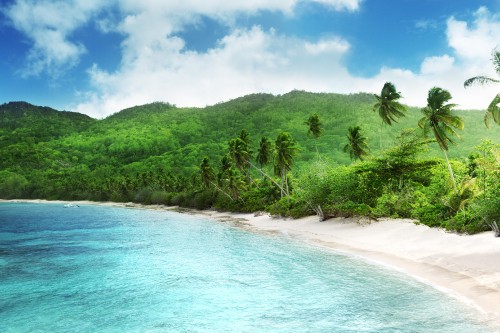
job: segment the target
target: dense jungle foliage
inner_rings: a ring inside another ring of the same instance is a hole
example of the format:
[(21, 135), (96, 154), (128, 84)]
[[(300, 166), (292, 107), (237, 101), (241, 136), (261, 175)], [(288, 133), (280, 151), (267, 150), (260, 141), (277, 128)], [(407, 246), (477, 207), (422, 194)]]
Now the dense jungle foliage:
[(355, 94), (347, 95), (293, 91), (284, 95), (254, 94), (203, 108), (181, 108), (165, 103), (154, 103), (127, 109), (101, 120), (96, 120), (77, 113), (59, 111), (22, 102), (12, 102), (0, 106), (0, 198), (42, 198), (47, 199), (134, 202), (250, 212), (269, 210), (272, 214), (297, 217), (316, 213), (323, 219), (334, 216), (409, 217), (429, 225), (470, 233), (492, 229), (494, 221), (500, 221), (500, 128), (494, 123), (488, 130), (483, 123), (484, 112), (452, 110), (463, 121), (464, 129), (456, 131), (462, 137), (449, 147), (448, 154), (456, 183), (455, 189), (442, 151), (431, 131), (425, 135), (419, 124), (423, 115), (420, 108), (407, 107), (406, 114), (386, 124), (374, 109), (377, 99), (371, 94)]

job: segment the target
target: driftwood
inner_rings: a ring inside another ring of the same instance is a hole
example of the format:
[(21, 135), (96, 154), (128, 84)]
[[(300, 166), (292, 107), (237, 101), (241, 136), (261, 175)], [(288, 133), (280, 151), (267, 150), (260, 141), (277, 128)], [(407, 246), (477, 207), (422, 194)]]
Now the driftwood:
[(491, 221), (493, 222), (488, 222), (488, 224), (492, 229), (494, 231), (495, 237), (500, 237), (500, 230), (498, 226), (496, 221)]
[(325, 216), (320, 205), (319, 204), (312, 207), (316, 214), (319, 218), (319, 221), (322, 222), (326, 220)]

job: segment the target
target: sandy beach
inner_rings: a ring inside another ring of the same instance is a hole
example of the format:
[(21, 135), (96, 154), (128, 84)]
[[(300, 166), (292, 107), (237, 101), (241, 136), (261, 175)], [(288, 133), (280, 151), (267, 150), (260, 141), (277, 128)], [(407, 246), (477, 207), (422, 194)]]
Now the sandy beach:
[(397, 219), (383, 219), (372, 221), (349, 218), (337, 218), (319, 222), (316, 215), (300, 219), (289, 219), (273, 218), (266, 214), (259, 216), (252, 214), (232, 214), (206, 211), (199, 213), (211, 218), (226, 221), (236, 219), (236, 225), (258, 232), (276, 232), (292, 238), (356, 256), (407, 274), (446, 293), (474, 307), (481, 312), (485, 319), (500, 326), (500, 238), (495, 238), (492, 231), (474, 235), (460, 235), (417, 224), (413, 220)]
[[(183, 212), (206, 217), (254, 232), (272, 232), (301, 241), (346, 253), (400, 271), (434, 287), (476, 308), (482, 313), (481, 317), (500, 326), (500, 238), (495, 238), (492, 231), (474, 235), (460, 235), (417, 224), (413, 221), (401, 219), (381, 219), (377, 221), (369, 221), (365, 219), (337, 218), (319, 222), (316, 215), (300, 219), (290, 219), (274, 218), (266, 214), (245, 214), (223, 213), (210, 210), (206, 211), (180, 210)], [(71, 204), (91, 204), (163, 210), (179, 210), (175, 207), (150, 206), (128, 203), (101, 203), (82, 201)], [(23, 202), (48, 202), (43, 200), (23, 200)], [(61, 201), (49, 201), (53, 203), (66, 203)]]

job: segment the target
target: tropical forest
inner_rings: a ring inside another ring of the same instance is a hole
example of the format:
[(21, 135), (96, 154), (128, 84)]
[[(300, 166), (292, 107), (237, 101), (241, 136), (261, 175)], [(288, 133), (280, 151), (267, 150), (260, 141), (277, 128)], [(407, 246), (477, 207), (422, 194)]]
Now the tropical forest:
[[(414, 219), (420, 223), (462, 233), (475, 233), (487, 230), (498, 230), (497, 223), (500, 219), (500, 93), (482, 110), (460, 110), (453, 102), (453, 97), (445, 88), (429, 86), (426, 107), (412, 107), (404, 104), (404, 92), (399, 92), (395, 84), (388, 82), (382, 86), (379, 94), (358, 93), (349, 95), (292, 91), (284, 95), (254, 94), (203, 108), (187, 108), (159, 102), (129, 108), (99, 120), (74, 112), (60, 111), (23, 102), (10, 102), (0, 106), (0, 199), (82, 200), (128, 202), (241, 212), (264, 212), (283, 217), (298, 217), (315, 214), (323, 221), (331, 217), (397, 217)], [(497, 79), (479, 76), (466, 81), (463, 85), (498, 83)], [(497, 51), (494, 65), (500, 69), (500, 55)]]

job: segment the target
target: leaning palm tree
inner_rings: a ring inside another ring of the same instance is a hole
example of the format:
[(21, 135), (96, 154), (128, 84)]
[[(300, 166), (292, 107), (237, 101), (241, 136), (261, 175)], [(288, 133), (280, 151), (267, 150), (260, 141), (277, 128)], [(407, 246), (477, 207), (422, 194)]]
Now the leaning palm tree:
[(228, 145), (229, 153), (233, 161), (235, 166), (242, 172), (247, 167), (250, 156), (249, 147), (242, 139), (238, 137), (230, 140)]
[(250, 159), (252, 158), (253, 152), (252, 148), (251, 147), (250, 136), (248, 132), (244, 128), (240, 133), (239, 138), (243, 143), (242, 150), (245, 152), (243, 157), (245, 158), (246, 162), (245, 161), (247, 175), (247, 179), (250, 183), (251, 179), (250, 174)]
[(444, 154), (452, 182), (455, 193), (457, 190), (456, 181), (448, 157), (447, 152), (449, 147), (449, 143), (456, 144), (450, 137), (451, 134), (459, 138), (460, 137), (454, 129), (460, 129), (461, 131), (464, 127), (464, 121), (459, 117), (452, 114), (452, 110), (457, 104), (446, 104), (452, 97), (448, 91), (437, 87), (433, 87), (428, 91), (427, 106), (421, 109), (424, 116), (419, 120), (418, 124), (427, 134), (431, 129), (436, 140), (436, 141)]
[(275, 174), (281, 177), (281, 196), (289, 196), (289, 191), (287, 174), (291, 169), (293, 158), (297, 154), (298, 149), (295, 145), (295, 143), (290, 134), (285, 132), (281, 132), (278, 136), (275, 143)]
[[(489, 128), (489, 123), (491, 118), (493, 118), (494, 122), (500, 125), (500, 93), (498, 93), (493, 99), (490, 103), (487, 109), (484, 119), (485, 125)], [(500, 80), (480, 75), (475, 77), (470, 78), (464, 82), (464, 87), (466, 88), (476, 83), (482, 85), (492, 83), (500, 83)], [(495, 48), (492, 52), (492, 61), (495, 68), (496, 73), (500, 78), (500, 50)]]
[(317, 153), (319, 157), (319, 153), (317, 145), (317, 141), (317, 140), (322, 133), (323, 129), (322, 130), (322, 125), (317, 114), (316, 113), (312, 115), (311, 115), (305, 123), (307, 126), (308, 124), (308, 130), (307, 135), (312, 134), (316, 140), (315, 144)]
[(203, 187), (208, 188), (213, 181), (214, 179), (214, 172), (210, 164), (208, 157), (204, 157), (200, 166), (200, 176), (202, 181)]
[(345, 152), (349, 152), (350, 158), (352, 160), (358, 159), (362, 161), (364, 156), (368, 155), (368, 150), (367, 139), (361, 133), (361, 129), (359, 126), (349, 127), (347, 137), (348, 141), (342, 150)]
[(218, 186), (214, 181), (215, 175), (213, 170), (210, 164), (208, 157), (205, 157), (202, 161), (202, 162), (200, 166), (200, 174), (202, 182), (204, 188), (209, 188), (211, 184), (212, 185), (219, 191), (225, 195), (230, 199), (233, 200), (233, 198), (227, 193)]
[(263, 166), (269, 163), (271, 159), (272, 153), (272, 148), (271, 141), (265, 136), (260, 139), (259, 148), (257, 153), (256, 160), (259, 163), (261, 172), (262, 172)]
[(247, 182), (251, 182), (250, 173), (250, 160), (252, 156), (252, 150), (250, 146), (249, 138), (249, 134), (246, 130), (242, 130), (239, 137), (230, 140), (228, 146), (230, 155), (233, 160), (236, 167), (242, 172), (246, 169)]
[[(406, 112), (406, 107), (397, 101), (402, 97), (401, 93), (397, 91), (393, 83), (389, 82), (386, 82), (383, 87), (380, 95), (374, 94), (374, 95), (377, 100), (373, 107), (373, 112), (378, 112), (383, 124), (386, 124), (391, 126), (393, 122), (397, 122), (397, 118), (404, 117)], [(382, 148), (381, 139), (382, 135), (380, 129), (380, 148)]]

